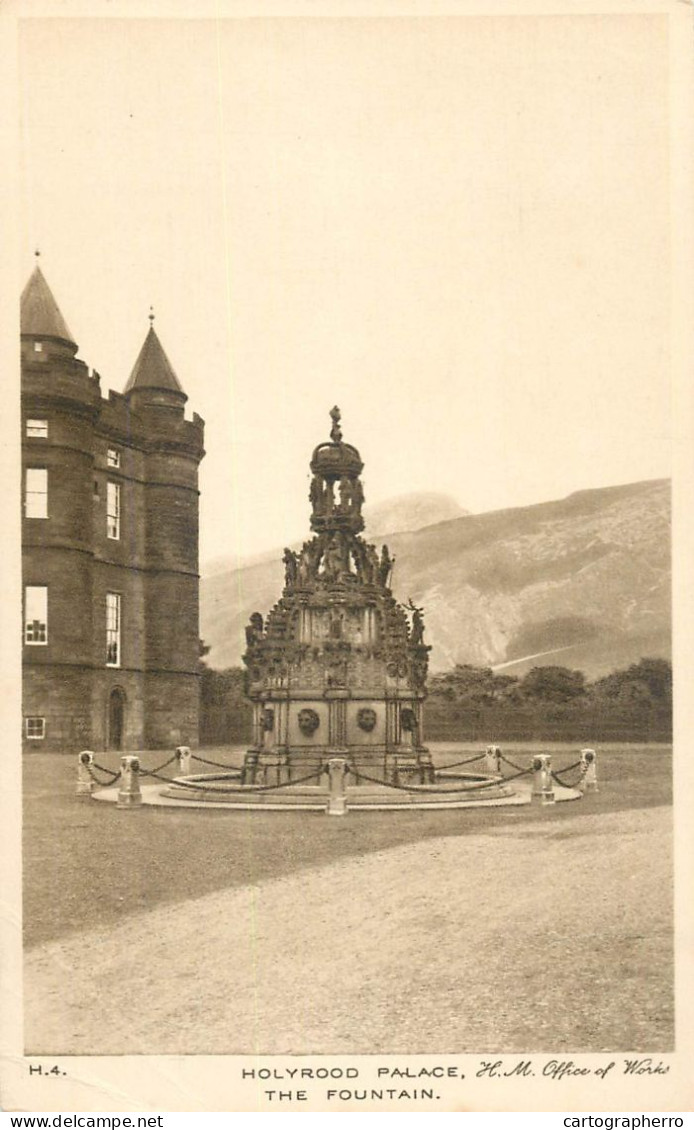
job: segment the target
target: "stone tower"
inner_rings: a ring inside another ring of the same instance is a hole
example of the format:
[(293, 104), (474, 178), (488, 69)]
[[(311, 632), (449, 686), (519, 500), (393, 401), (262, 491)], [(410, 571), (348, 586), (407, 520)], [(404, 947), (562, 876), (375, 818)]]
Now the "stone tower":
[(183, 418), (186, 397), (151, 325), (124, 394), (101, 396), (99, 376), (76, 356), (78, 349), (38, 265), (23, 292), (21, 304), (24, 630), (23, 635), (24, 749), (74, 751), (84, 748), (140, 748), (196, 743), (198, 726), (198, 465), (203, 455), (203, 420)]
[(255, 612), (246, 630), (248, 694), (254, 706), (254, 742), (246, 757), (245, 780), (249, 783), (292, 779), (316, 769), (334, 755), (348, 756), (355, 770), (393, 781), (429, 781), (432, 774), (430, 757), (422, 742), (422, 705), (425, 697), (429, 647), (423, 641), (422, 610), (409, 603), (408, 609), (396, 602), (389, 587), (394, 563), (385, 545), (379, 551), (361, 537), (364, 494), (360, 476), (364, 466), (357, 448), (343, 441), (339, 409), (333, 408), (330, 440), (316, 446), (310, 464), (312, 475), (310, 491), (312, 536), (299, 551), (284, 550), (285, 586), (281, 597), (266, 618)]
[(144, 665), (146, 671), (145, 732), (150, 747), (184, 743), (197, 745), (199, 704), (199, 574), (198, 570), (199, 516), (198, 466), (203, 456), (203, 422), (195, 413), (191, 422), (183, 416), (187, 398), (154, 330), (152, 323), (125, 388), (123, 399), (130, 434), (135, 433), (142, 452), (144, 473), (139, 502), (143, 557)]

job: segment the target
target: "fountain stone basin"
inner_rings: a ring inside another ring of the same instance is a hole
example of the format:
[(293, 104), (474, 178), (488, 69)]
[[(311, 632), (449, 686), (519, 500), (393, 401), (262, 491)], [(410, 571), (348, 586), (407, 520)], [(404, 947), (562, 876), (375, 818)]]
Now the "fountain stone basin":
[[(197, 805), (209, 803), (222, 806), (245, 807), (314, 807), (324, 810), (330, 793), (328, 773), (323, 771), (314, 781), (286, 782), (279, 786), (269, 783), (263, 785), (242, 783), (242, 770), (227, 773), (199, 774), (176, 778), (160, 792), (162, 797)], [(459, 806), (486, 800), (508, 798), (515, 792), (499, 775), (475, 773), (447, 774), (431, 783), (408, 783), (395, 787), (391, 784), (364, 780), (356, 770), (346, 773), (345, 786), (348, 807), (408, 807), (420, 805), (435, 807)]]

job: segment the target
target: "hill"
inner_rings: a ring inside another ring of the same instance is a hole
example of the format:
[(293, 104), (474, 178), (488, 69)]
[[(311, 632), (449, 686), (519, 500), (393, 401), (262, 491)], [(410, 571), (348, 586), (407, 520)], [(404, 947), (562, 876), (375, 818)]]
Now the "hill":
[(397, 533), (415, 531), (427, 526), (465, 516), (469, 514), (454, 499), (446, 495), (432, 492), (418, 492), (395, 497), (380, 503), (366, 504), (363, 509), (365, 525), (364, 536), (368, 539), (392, 536)]
[[(434, 492), (417, 492), (398, 496), (377, 503), (366, 503), (363, 508), (365, 525), (364, 536), (370, 540), (391, 536), (397, 532), (408, 532), (449, 519), (463, 516), (469, 513), (449, 496)], [(244, 559), (240, 562), (229, 556), (216, 557), (205, 562), (202, 571), (205, 578), (260, 564), (276, 561), (278, 556), (277, 549), (256, 554)], [(300, 550), (305, 534), (292, 543), (291, 548)]]
[[(414, 530), (382, 534), (396, 558), (393, 592), (401, 600), (411, 597), (425, 608), (426, 640), (432, 645), (431, 669), (444, 670), (459, 662), (502, 667), (518, 675), (530, 666), (551, 662), (582, 669), (591, 677), (638, 660), (642, 655), (670, 655), (670, 486), (666, 479), (576, 492), (565, 499), (531, 506), (452, 518)], [(282, 590), (283, 570), (280, 550), (274, 558), (204, 578), (201, 583), (201, 633), (211, 649), (207, 663), (218, 669), (238, 664), (244, 647), (244, 627), (252, 610), (268, 611)]]

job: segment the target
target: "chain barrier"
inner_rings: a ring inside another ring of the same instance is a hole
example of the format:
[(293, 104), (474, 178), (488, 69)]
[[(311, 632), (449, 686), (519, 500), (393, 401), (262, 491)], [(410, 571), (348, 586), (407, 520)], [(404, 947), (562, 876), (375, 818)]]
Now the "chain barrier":
[(176, 754), (175, 754), (155, 770), (144, 770), (142, 768), (139, 772), (139, 777), (156, 776), (164, 769), (174, 762), (177, 758)]
[(112, 774), (115, 772), (118, 776), (120, 773), (120, 769), (115, 771), (111, 770), (106, 767), (100, 765), (92, 760), (91, 765), (96, 769), (101, 772)]
[(191, 752), (191, 759), (199, 762), (203, 764), (218, 768), (231, 770), (240, 768), (237, 766), (231, 766), (218, 762), (203, 758)]
[(481, 753), (471, 757), (448, 765), (436, 767), (435, 771), (439, 772), (459, 767), (476, 762), (486, 757), (486, 753)]
[(493, 783), (502, 784), (502, 785), (534, 772), (531, 766), (523, 770), (519, 767), (516, 772), (506, 777), (502, 777)]
[(149, 771), (148, 776), (149, 776), (168, 785), (179, 784), (180, 782), (175, 778), (165, 777), (161, 775), (155, 771)]
[[(427, 794), (475, 791), (512, 781), (533, 772), (532, 766), (524, 769), (512, 761), (502, 753), (500, 758), (514, 770), (514, 774), (498, 780), (488, 780), (455, 787), (439, 788), (424, 784), (402, 785), (373, 777), (347, 763), (348, 770), (356, 779), (363, 779), (378, 786), (408, 792), (421, 789)], [(232, 790), (180, 780), (175, 781), (170, 778), (161, 776), (161, 771), (177, 760), (175, 754), (156, 769), (138, 771), (140, 777), (151, 777), (168, 784), (174, 783), (181, 787), (199, 791), (215, 792), (229, 796)], [(121, 770), (113, 771), (94, 762), (85, 766), (94, 782), (102, 788), (111, 788), (121, 776)], [(268, 792), (320, 779), (327, 770), (327, 766), (307, 775), (275, 784), (242, 786), (259, 792)], [(441, 772), (473, 763), (484, 758), (486, 754), (482, 753), (445, 766), (436, 767), (435, 772)], [(561, 788), (574, 789), (579, 787), (585, 776), (585, 768), (576, 782), (568, 783), (559, 773), (552, 771), (551, 776)], [(202, 758), (192, 753), (193, 758), (202, 763), (240, 774), (242, 769)], [(563, 775), (584, 765), (580, 760), (560, 770)], [(101, 780), (93, 770), (109, 775), (109, 781)], [(221, 776), (211, 776), (210, 781), (220, 780)]]
[(568, 766), (562, 767), (561, 773), (566, 773), (572, 771), (577, 768), (582, 766), (582, 762), (579, 758), (579, 760), (572, 764)]
[[(551, 776), (561, 787), (569, 789), (575, 789), (580, 786), (585, 776), (585, 771), (582, 772), (576, 782), (570, 784), (561, 778), (558, 773), (552, 771)], [(573, 765), (565, 768), (560, 772), (564, 773), (576, 768), (578, 766), (582, 763), (578, 762)]]
[[(551, 771), (552, 778), (563, 788), (573, 789), (580, 785), (586, 772), (582, 772), (577, 782), (573, 784), (569, 784), (558, 775), (555, 771)], [(563, 768), (560, 773), (570, 772), (583, 765), (581, 759), (572, 764)], [(502, 753), (500, 756), (503, 761), (515, 770), (520, 771), (520, 767), (513, 762)], [(515, 778), (508, 777), (504, 780), (510, 780)]]
[(157, 771), (151, 770), (147, 775), (157, 780), (170, 785), (175, 784), (179, 784), (180, 782), (174, 778), (167, 777), (161, 776)]
[[(121, 770), (113, 771), (95, 762), (90, 763), (85, 763), (88, 771), (93, 780), (102, 787), (110, 787), (121, 777)], [(167, 778), (158, 777), (161, 770), (167, 768), (176, 758), (175, 754), (155, 770), (148, 770), (140, 769), (138, 772), (139, 778), (152, 776), (162, 780), (170, 780)], [(107, 774), (111, 779), (107, 782), (99, 779), (94, 770)]]
[[(100, 787), (104, 788), (112, 787), (121, 775), (121, 770), (114, 772), (94, 763), (84, 763), (91, 777)], [(99, 780), (94, 771), (95, 768), (101, 772), (107, 773), (111, 777), (110, 781), (106, 782)]]
[(374, 778), (361, 771), (350, 770), (357, 776), (377, 785), (406, 792), (421, 791), (422, 795), (428, 795), (434, 793), (443, 793), (448, 794), (471, 791), (475, 791), (485, 788), (496, 787), (516, 778), (532, 772), (531, 768), (519, 771), (515, 776), (502, 779), (494, 779), (456, 787), (442, 788), (426, 785), (402, 785)]
[(502, 753), (499, 754), (501, 760), (503, 761), (516, 771), (519, 772), (523, 772), (522, 767), (518, 765), (513, 762)]

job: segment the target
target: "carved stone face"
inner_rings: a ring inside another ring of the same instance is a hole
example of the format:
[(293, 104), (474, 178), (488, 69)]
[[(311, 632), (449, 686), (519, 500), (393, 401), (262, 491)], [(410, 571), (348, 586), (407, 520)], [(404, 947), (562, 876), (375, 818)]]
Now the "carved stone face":
[(357, 722), (359, 727), (366, 732), (372, 732), (376, 726), (377, 720), (377, 716), (376, 711), (368, 707), (364, 707), (359, 710), (357, 716)]
[(299, 711), (298, 720), (299, 727), (302, 733), (306, 736), (312, 736), (320, 726), (320, 719), (318, 713), (314, 710), (310, 708), (305, 708)]

